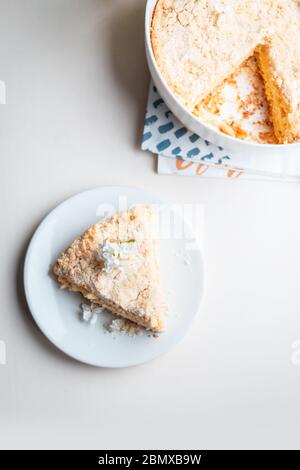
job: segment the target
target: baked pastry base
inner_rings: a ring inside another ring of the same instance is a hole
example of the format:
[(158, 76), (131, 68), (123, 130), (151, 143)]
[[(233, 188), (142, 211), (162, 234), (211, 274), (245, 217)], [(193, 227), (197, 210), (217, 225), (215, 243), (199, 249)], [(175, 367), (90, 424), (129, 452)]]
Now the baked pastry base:
[(273, 123), (275, 135), (278, 143), (283, 144), (294, 143), (300, 141), (300, 102), (298, 106), (298, 117), (293, 110), (292, 102), (286, 95), (281, 87), (280, 87), (277, 74), (270, 59), (268, 47), (266, 46), (262, 46), (257, 49), (256, 54), (257, 62), (264, 80), (265, 86), (265, 92), (269, 103), (270, 111), (270, 116)]

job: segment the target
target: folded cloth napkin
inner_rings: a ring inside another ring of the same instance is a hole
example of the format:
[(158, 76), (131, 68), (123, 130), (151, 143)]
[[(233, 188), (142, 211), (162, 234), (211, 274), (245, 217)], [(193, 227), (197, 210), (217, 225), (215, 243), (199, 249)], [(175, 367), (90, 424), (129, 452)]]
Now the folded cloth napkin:
[(232, 178), (240, 178), (264, 180), (291, 181), (300, 181), (300, 153), (291, 156), (278, 154), (270, 156), (245, 155), (238, 153), (230, 152), (209, 142), (187, 129), (170, 111), (159, 94), (151, 81), (142, 140), (142, 150), (149, 151), (158, 155), (158, 173), (192, 176)]

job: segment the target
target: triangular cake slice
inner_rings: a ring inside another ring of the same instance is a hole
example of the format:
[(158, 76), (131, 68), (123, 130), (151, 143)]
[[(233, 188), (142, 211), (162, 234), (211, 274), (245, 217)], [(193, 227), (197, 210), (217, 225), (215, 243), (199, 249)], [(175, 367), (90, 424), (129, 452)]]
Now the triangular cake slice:
[(166, 307), (162, 299), (162, 293), (160, 283), (159, 256), (157, 242), (154, 237), (153, 225), (154, 217), (152, 209), (146, 206), (137, 206), (126, 211), (114, 214), (112, 217), (102, 220), (91, 227), (66, 250), (55, 263), (54, 272), (57, 277), (61, 287), (80, 292), (87, 299), (108, 309), (117, 315), (155, 332), (160, 332), (164, 330), (164, 320)]

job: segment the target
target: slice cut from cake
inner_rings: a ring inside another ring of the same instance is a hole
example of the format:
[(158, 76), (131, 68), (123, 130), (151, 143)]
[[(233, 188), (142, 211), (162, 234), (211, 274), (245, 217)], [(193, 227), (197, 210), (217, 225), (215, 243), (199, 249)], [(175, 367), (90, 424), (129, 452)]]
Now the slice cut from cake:
[(256, 52), (256, 56), (259, 67), (265, 83), (266, 95), (270, 105), (270, 116), (273, 122), (274, 130), (279, 143), (292, 143), (300, 140), (300, 4), (299, 0), (285, 0), (282, 16), (282, 20), (278, 26), (277, 33), (270, 37), (266, 44), (258, 48)]
[(108, 309), (117, 315), (155, 332), (160, 332), (164, 330), (164, 319), (166, 311), (166, 307), (163, 301), (160, 280), (159, 257), (157, 242), (154, 238), (154, 215), (152, 209), (146, 206), (136, 206), (127, 211), (116, 214), (93, 225), (64, 252), (55, 263), (54, 272), (62, 288), (79, 292), (87, 299)]

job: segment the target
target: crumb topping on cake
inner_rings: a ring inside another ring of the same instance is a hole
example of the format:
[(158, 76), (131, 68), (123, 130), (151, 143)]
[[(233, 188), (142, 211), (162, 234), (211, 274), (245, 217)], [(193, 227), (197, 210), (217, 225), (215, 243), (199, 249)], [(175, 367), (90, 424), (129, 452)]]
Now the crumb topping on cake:
[[(153, 49), (159, 68), (176, 95), (185, 106), (191, 110), (214, 88), (221, 83), (239, 67), (254, 51), (258, 44), (264, 42), (267, 32), (268, 25), (272, 19), (269, 15), (273, 0), (227, 0), (222, 2), (214, 0), (158, 0), (154, 13), (151, 32)], [(274, 21), (277, 15), (273, 11)]]

